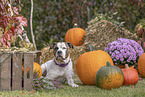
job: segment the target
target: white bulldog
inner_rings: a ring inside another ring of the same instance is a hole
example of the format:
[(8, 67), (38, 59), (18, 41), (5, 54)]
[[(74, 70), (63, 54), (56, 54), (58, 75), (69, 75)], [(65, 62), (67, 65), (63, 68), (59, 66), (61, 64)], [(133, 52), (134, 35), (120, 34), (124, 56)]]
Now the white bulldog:
[(73, 87), (78, 87), (78, 85), (74, 83), (72, 76), (73, 78), (73, 69), (72, 62), (70, 56), (70, 54), (68, 50), (70, 48), (74, 48), (72, 44), (68, 42), (67, 43), (63, 42), (61, 42), (55, 43), (57, 42), (53, 43), (50, 47), (50, 49), (53, 49), (54, 57), (53, 59), (48, 61), (45, 63), (41, 65), (42, 71), (42, 75), (43, 75), (45, 71), (47, 73), (45, 77), (44, 78), (44, 79), (48, 79), (51, 80), (56, 79), (61, 77), (61, 81), (63, 77), (64, 81), (66, 78), (68, 85), (69, 85)]

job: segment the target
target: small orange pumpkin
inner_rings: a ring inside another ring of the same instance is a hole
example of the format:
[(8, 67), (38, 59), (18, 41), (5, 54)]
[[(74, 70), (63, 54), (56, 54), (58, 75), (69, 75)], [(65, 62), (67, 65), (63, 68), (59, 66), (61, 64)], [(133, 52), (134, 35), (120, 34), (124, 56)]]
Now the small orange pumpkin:
[(81, 28), (73, 28), (69, 29), (66, 33), (65, 38), (65, 42), (69, 42), (74, 45), (77, 46), (79, 46), (83, 44), (85, 40), (84, 38), (84, 34), (87, 32), (83, 29)]
[[(42, 76), (42, 71), (41, 67), (38, 63), (34, 62), (33, 65), (33, 74), (36, 73), (38, 74), (38, 78)], [(22, 72), (24, 75), (24, 67), (22, 65)], [(29, 68), (27, 68), (27, 73), (29, 73)]]
[(138, 80), (139, 80), (139, 76), (137, 72), (131, 68), (129, 68), (128, 64), (125, 64), (125, 68), (123, 69), (122, 69), (124, 76), (124, 80), (123, 85), (133, 85), (137, 84)]
[(76, 71), (78, 76), (83, 84), (90, 85), (95, 85), (95, 78), (96, 74), (100, 67), (105, 66), (106, 64), (106, 62), (110, 62), (111, 65), (114, 65), (112, 59), (108, 53), (104, 51), (100, 50), (98, 50), (94, 51), (96, 50), (92, 51), (86, 52), (78, 57), (76, 64)]
[(141, 76), (144, 77), (145, 77), (145, 53), (144, 53), (139, 57), (138, 64), (138, 70)]

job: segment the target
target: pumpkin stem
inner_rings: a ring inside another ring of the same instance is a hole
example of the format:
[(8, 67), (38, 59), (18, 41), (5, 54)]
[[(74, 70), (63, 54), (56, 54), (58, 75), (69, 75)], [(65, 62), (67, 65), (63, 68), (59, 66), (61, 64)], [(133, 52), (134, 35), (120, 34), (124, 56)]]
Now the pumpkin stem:
[(83, 41), (78, 41), (81, 42), (85, 42)]
[(89, 46), (89, 51), (94, 51), (93, 47), (90, 45)]
[(106, 62), (107, 66), (111, 66), (110, 62)]
[(129, 68), (128, 64), (125, 64), (125, 68), (128, 69)]
[(74, 28), (77, 28), (78, 26), (78, 24), (76, 23), (74, 23)]

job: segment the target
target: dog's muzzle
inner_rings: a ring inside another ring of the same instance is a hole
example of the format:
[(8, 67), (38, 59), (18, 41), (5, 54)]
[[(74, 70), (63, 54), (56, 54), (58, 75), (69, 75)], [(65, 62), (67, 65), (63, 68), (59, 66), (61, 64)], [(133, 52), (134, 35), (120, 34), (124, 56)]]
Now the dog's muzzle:
[(56, 61), (57, 60), (64, 60), (68, 57), (67, 56), (63, 57), (63, 52), (61, 50), (57, 51)]
[(60, 51), (57, 51), (58, 56), (59, 55), (62, 55), (62, 51), (58, 50)]

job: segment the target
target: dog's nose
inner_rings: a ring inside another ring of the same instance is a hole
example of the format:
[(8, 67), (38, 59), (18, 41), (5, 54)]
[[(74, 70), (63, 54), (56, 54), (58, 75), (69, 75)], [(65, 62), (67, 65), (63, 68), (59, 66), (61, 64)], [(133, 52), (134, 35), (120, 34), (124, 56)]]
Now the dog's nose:
[(62, 51), (58, 51), (57, 54), (60, 55), (62, 54)]

